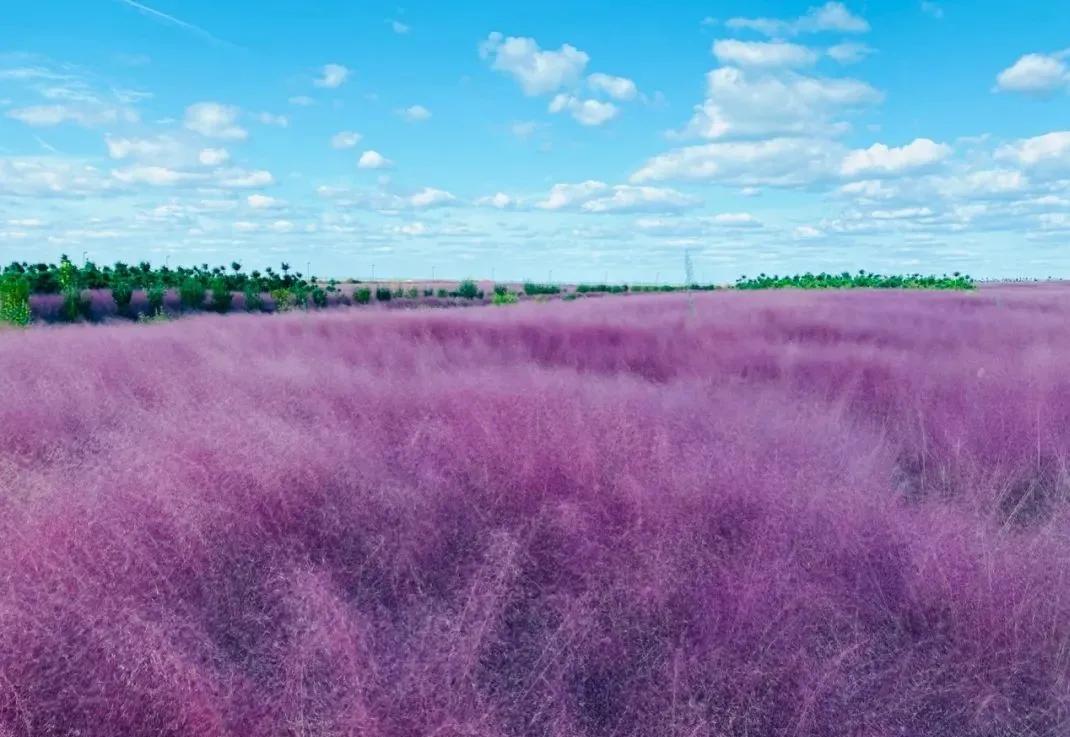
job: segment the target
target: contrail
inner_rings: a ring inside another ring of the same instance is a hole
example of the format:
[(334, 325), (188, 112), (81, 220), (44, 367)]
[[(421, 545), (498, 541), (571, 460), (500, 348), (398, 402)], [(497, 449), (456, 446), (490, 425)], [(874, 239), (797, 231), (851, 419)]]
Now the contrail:
[(136, 9), (145, 14), (188, 31), (214, 43), (222, 45), (236, 48), (234, 44), (219, 38), (202, 28), (193, 24), (147, 6), (134, 0), (117, 0), (120, 2)]

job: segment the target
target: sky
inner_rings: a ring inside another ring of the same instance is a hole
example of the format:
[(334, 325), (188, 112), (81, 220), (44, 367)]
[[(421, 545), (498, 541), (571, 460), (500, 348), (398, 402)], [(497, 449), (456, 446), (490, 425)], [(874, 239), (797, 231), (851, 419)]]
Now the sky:
[(845, 2), (749, 0), (658, 3), (546, 0), (539, 3), (256, 0), (44, 0), (9, 4), (0, 23), (0, 261), (78, 259), (179, 264), (241, 262), (251, 269), (288, 262), (322, 277), (477, 278), (577, 281), (682, 282), (688, 253), (699, 281), (730, 281), (743, 274), (857, 270), (935, 273), (962, 271), (981, 278), (1070, 276), (1070, 17), (1049, 0), (852, 0)]

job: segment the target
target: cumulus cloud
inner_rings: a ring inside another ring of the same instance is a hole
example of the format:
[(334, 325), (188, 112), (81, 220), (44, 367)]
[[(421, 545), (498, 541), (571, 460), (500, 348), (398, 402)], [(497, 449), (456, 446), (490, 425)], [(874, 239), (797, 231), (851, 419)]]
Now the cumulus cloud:
[(612, 103), (591, 99), (584, 100), (572, 95), (562, 93), (555, 96), (548, 107), (549, 112), (554, 113), (567, 112), (577, 121), (586, 126), (600, 126), (617, 116), (619, 109)]
[(272, 209), (279, 208), (285, 205), (283, 201), (273, 197), (257, 193), (248, 196), (246, 199), (248, 206), (254, 209)]
[(714, 42), (712, 52), (722, 64), (746, 67), (774, 68), (779, 67), (797, 67), (810, 66), (818, 60), (818, 53), (804, 46), (783, 42), (750, 42), (731, 39), (721, 39)]
[(491, 68), (512, 76), (520, 85), (526, 95), (533, 96), (554, 92), (562, 87), (576, 84), (589, 60), (587, 54), (568, 44), (564, 44), (557, 50), (543, 50), (534, 39), (523, 37), (506, 37), (498, 32), (492, 32), (480, 46), (479, 51), (481, 58), (490, 60)]
[(397, 113), (406, 120), (410, 122), (418, 122), (425, 121), (431, 118), (432, 114), (426, 107), (417, 104), (400, 110)]
[(383, 156), (375, 150), (366, 150), (361, 155), (358, 161), (358, 168), (365, 169), (376, 169), (387, 168), (392, 165), (392, 161)]
[(34, 127), (49, 127), (67, 123), (71, 123), (89, 128), (100, 126), (121, 121), (136, 122), (137, 116), (131, 111), (126, 111), (115, 108), (94, 106), (90, 107), (57, 104), (31, 106), (12, 109), (6, 112), (7, 117)]
[(1066, 88), (1070, 82), (1070, 69), (1064, 61), (1068, 53), (1064, 51), (1056, 54), (1046, 54), (1032, 53), (1022, 56), (1011, 66), (1005, 69), (997, 76), (996, 87), (999, 91), (1033, 94), (1049, 94)]
[(722, 67), (707, 73), (707, 99), (695, 109), (694, 115), (680, 135), (716, 139), (720, 138), (789, 135), (833, 135), (843, 131), (846, 125), (834, 120), (839, 113), (876, 104), (883, 99), (883, 95), (866, 83), (855, 79), (814, 77), (787, 71), (776, 75), (732, 67)]
[(92, 166), (81, 162), (47, 157), (0, 157), (0, 193), (27, 196), (56, 197), (77, 197), (104, 192), (114, 187), (114, 183), (99, 170)]
[(1052, 169), (1070, 172), (1070, 131), (1057, 131), (1034, 137), (1023, 139), (1001, 146), (996, 150), (995, 157), (1000, 160), (1013, 162), (1028, 169)]
[(274, 176), (268, 171), (264, 170), (248, 171), (240, 169), (234, 169), (220, 173), (216, 182), (218, 186), (235, 189), (264, 187), (274, 183)]
[(284, 115), (274, 114), (267, 112), (262, 112), (257, 115), (257, 119), (261, 124), (285, 128), (289, 126), (289, 121), (288, 117)]
[(864, 33), (870, 30), (869, 24), (865, 19), (853, 14), (843, 2), (828, 2), (823, 5), (812, 7), (801, 17), (791, 20), (760, 17), (756, 18), (732, 18), (726, 21), (725, 26), (735, 30), (751, 30), (773, 37), (780, 37), (819, 32)]
[(829, 57), (835, 61), (843, 65), (858, 63), (874, 51), (865, 44), (849, 42), (845, 42), (829, 47), (826, 52)]
[(423, 209), (442, 206), (454, 202), (457, 198), (448, 191), (427, 187), (408, 198), (412, 208)]
[(194, 181), (200, 181), (204, 179), (203, 174), (180, 171), (161, 166), (143, 165), (136, 165), (121, 169), (113, 170), (112, 177), (125, 184), (141, 184), (160, 187), (174, 186)]
[(589, 213), (668, 212), (685, 210), (701, 204), (701, 200), (672, 189), (646, 186), (618, 185), (611, 187), (602, 181), (588, 180), (583, 182), (555, 184), (545, 198), (535, 204), (537, 208), (554, 211), (571, 210)]
[(392, 29), (395, 33), (400, 35), (407, 34), (411, 30), (410, 26), (397, 20), (391, 20), (390, 23)]
[(634, 81), (624, 77), (614, 76), (602, 73), (593, 73), (587, 77), (587, 83), (590, 89), (621, 101), (630, 101), (638, 95), (638, 89)]
[(241, 111), (236, 107), (213, 102), (199, 102), (186, 108), (184, 124), (186, 128), (209, 138), (239, 140), (247, 138), (247, 131), (236, 123)]
[(217, 166), (222, 164), (229, 160), (229, 153), (226, 149), (218, 148), (207, 148), (200, 151), (198, 155), (198, 159), (200, 163), (206, 166)]
[(342, 131), (332, 136), (330, 143), (333, 149), (349, 149), (355, 147), (362, 139), (362, 134), (351, 131)]
[(505, 209), (515, 205), (516, 201), (508, 195), (502, 192), (498, 192), (493, 195), (486, 196), (478, 198), (475, 202), (476, 206), (487, 207), (492, 207), (498, 209)]
[(944, 160), (952, 153), (951, 147), (945, 144), (935, 142), (929, 139), (920, 138), (902, 147), (892, 147), (879, 143), (865, 149), (851, 151), (843, 160), (841, 171), (845, 176), (854, 177), (863, 174), (867, 175), (880, 174), (893, 174), (925, 168)]
[(718, 182), (743, 186), (764, 186), (801, 187), (836, 176), (843, 154), (842, 147), (835, 142), (818, 138), (793, 138), (780, 137), (765, 140), (722, 142), (680, 148), (651, 158), (629, 178), (636, 183), (672, 180), (692, 180)]
[(313, 81), (314, 86), (322, 88), (338, 88), (346, 81), (351, 71), (341, 64), (333, 63), (325, 65), (321, 71), (321, 76)]

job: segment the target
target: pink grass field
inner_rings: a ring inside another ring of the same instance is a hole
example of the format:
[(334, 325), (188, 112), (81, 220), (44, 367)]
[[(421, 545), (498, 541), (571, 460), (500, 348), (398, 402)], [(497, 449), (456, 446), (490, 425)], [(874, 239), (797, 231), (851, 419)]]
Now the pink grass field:
[(0, 333), (0, 735), (497, 737), (508, 735), (657, 737), (882, 736), (1009, 737), (1070, 734), (1070, 287), (988, 287), (977, 293), (719, 293), (694, 297), (636, 297), (452, 311), (347, 310), (279, 316), (204, 316), (157, 325), (47, 327)]

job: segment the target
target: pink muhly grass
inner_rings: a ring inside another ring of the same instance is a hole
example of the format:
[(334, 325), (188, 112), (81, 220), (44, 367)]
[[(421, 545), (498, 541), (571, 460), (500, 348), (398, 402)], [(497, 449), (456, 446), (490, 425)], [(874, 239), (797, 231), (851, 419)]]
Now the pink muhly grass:
[(1065, 735), (1070, 707), (1070, 290), (984, 289), (979, 294), (755, 293), (696, 296), (656, 296), (464, 311), (349, 310), (279, 316), (203, 316), (160, 325), (72, 326), (0, 333), (0, 735), (635, 735), (954, 735)]

